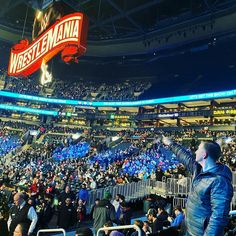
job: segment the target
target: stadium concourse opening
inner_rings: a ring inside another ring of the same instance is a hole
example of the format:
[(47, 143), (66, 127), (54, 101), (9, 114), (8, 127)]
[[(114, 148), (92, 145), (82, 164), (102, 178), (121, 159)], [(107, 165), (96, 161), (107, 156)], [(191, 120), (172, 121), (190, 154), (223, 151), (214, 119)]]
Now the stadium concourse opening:
[(210, 235), (224, 236), (235, 235), (236, 181), (236, 135), (235, 131), (236, 99), (236, 39), (236, 2), (232, 0), (211, 1), (199, 0), (170, 1), (86, 0), (77, 1), (71, 0), (10, 0), (1, 2), (0, 19), (0, 236), (52, 235), (101, 236), (189, 235), (193, 236)]

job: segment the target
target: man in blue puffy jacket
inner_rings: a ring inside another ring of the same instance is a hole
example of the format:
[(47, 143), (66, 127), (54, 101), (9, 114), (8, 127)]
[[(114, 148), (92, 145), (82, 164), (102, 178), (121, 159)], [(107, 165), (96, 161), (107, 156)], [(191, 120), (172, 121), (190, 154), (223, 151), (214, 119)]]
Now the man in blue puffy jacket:
[(231, 183), (232, 179), (232, 174), (230, 170), (227, 166), (217, 162), (221, 154), (221, 149), (218, 143), (211, 141), (202, 141), (199, 146), (196, 152), (196, 158), (195, 158), (181, 146), (175, 143), (169, 137), (163, 137), (162, 142), (170, 148), (176, 155), (178, 160), (185, 165), (186, 169), (193, 175), (192, 185), (188, 197), (186, 208), (186, 216), (185, 220), (188, 236), (224, 236), (224, 228), (228, 222), (228, 215), (230, 208), (230, 204), (233, 194), (233, 188)]

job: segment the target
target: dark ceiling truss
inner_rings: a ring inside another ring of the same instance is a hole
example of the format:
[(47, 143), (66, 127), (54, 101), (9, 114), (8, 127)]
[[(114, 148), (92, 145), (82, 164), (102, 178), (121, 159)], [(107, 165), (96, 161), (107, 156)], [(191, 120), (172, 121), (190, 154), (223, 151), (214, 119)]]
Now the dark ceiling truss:
[(5, 2), (1, 3), (0, 13), (0, 17), (2, 17), (6, 15), (7, 15), (8, 12), (12, 9), (25, 2), (25, 0), (9, 0), (7, 1), (3, 1)]
[[(75, 10), (85, 13), (89, 19), (89, 28), (88, 39), (91, 40), (117, 39), (138, 36), (144, 36), (150, 32), (164, 26), (169, 18), (170, 24), (174, 24), (180, 15), (179, 19), (183, 21), (191, 17), (193, 18), (202, 14), (211, 13), (213, 14), (220, 7), (224, 8), (229, 5), (230, 2), (235, 2), (235, 0), (183, 0), (183, 4), (179, 4), (177, 0), (138, 0), (134, 1), (128, 0), (61, 0)], [(29, 7), (29, 13), (25, 27), (26, 33), (30, 34), (34, 18), (34, 11), (42, 6), (43, 0), (0, 0), (0, 17), (1, 23), (3, 23), (10, 27), (14, 26), (21, 28), (26, 17), (26, 8)], [(196, 8), (198, 12), (194, 12), (194, 8)]]
[[(99, 21), (92, 26), (91, 25), (90, 30), (94, 29), (94, 28), (108, 24), (116, 21), (121, 19), (125, 17), (127, 18), (128, 17), (132, 14), (138, 13), (139, 12), (143, 10), (153, 6), (156, 5), (162, 1), (160, 0), (155, 0), (138, 6), (133, 8), (132, 9), (125, 12), (122, 9), (120, 13), (116, 15), (111, 18), (108, 18), (101, 21)], [(134, 20), (133, 19), (133, 23), (136, 24)], [(112, 2), (111, 0), (109, 1)]]
[(116, 9), (119, 13), (123, 15), (123, 17), (126, 17), (129, 21), (130, 22), (141, 32), (143, 32), (143, 31), (142, 27), (133, 20), (132, 17), (131, 17), (123, 10), (118, 6), (117, 5), (113, 0), (107, 0), (105, 1), (109, 2), (110, 5), (112, 5), (112, 7)]

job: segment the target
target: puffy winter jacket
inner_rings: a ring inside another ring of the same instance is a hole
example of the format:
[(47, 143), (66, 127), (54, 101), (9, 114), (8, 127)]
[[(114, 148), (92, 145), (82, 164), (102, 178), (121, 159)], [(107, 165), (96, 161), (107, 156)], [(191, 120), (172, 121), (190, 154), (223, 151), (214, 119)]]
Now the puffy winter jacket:
[(228, 220), (228, 215), (230, 208), (230, 204), (233, 194), (233, 188), (231, 183), (232, 179), (232, 174), (229, 168), (225, 165), (219, 163), (214, 167), (210, 169), (205, 172), (202, 171), (201, 165), (196, 162), (194, 157), (190, 153), (185, 151), (180, 145), (173, 143), (170, 147), (172, 151), (176, 154), (177, 158), (180, 162), (184, 164), (187, 169), (193, 176), (192, 184), (190, 192), (188, 198), (186, 209), (186, 225), (188, 234), (192, 236), (223, 236), (224, 232), (224, 228), (227, 224)]

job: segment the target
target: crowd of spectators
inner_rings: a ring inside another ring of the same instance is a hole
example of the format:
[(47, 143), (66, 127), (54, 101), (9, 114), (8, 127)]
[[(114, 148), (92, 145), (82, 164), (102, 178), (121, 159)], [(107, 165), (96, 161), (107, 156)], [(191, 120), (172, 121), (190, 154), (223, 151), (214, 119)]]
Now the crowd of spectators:
[[(53, 83), (47, 85), (52, 91), (52, 97), (82, 100), (92, 100), (96, 99), (98, 101), (125, 101), (136, 100), (147, 90), (151, 87), (151, 83), (138, 80), (129, 80), (111, 85), (103, 83), (97, 83), (81, 79), (81, 80), (74, 82), (57, 80)], [(5, 77), (5, 85), (4, 90), (25, 94), (34, 95), (39, 95), (39, 93), (43, 93), (42, 87), (38, 83), (38, 82), (31, 78), (27, 78), (21, 79), (14, 77)]]
[[(32, 144), (29, 148), (18, 153), (12, 158), (11, 163), (6, 163), (0, 160), (1, 178), (1, 182), (13, 188), (13, 193), (20, 190), (30, 195), (29, 199), (35, 208), (39, 218), (39, 223), (38, 227), (48, 227), (48, 222), (54, 215), (56, 208), (58, 212), (58, 218), (57, 225), (67, 229), (84, 221), (86, 214), (86, 203), (88, 200), (90, 190), (134, 182), (149, 178), (159, 180), (164, 176), (168, 177), (180, 174), (185, 175), (184, 167), (176, 160), (172, 152), (171, 152), (158, 141), (163, 132), (149, 130), (121, 131), (117, 132), (104, 130), (84, 130), (82, 139), (77, 140), (73, 140), (70, 135), (65, 135), (47, 134), (50, 129), (45, 127), (45, 136), (42, 143)], [(173, 131), (165, 134), (173, 137), (179, 142), (184, 143), (188, 151), (194, 150), (198, 144), (198, 138), (216, 138), (223, 137), (227, 139), (231, 138), (231, 141), (235, 139), (235, 132), (221, 132), (211, 131), (204, 129), (198, 131), (189, 129), (181, 131)], [(236, 168), (235, 147), (235, 142), (230, 142), (223, 149), (223, 153), (221, 161), (229, 164), (232, 168)], [(121, 143), (115, 148), (109, 148), (105, 143), (102, 149), (97, 148), (101, 143), (101, 137), (115, 136), (121, 137)], [(63, 225), (65, 222), (59, 218), (67, 211), (65, 210), (70, 208), (74, 215), (70, 215), (68, 225)], [(128, 206), (124, 204), (120, 206), (127, 210)], [(79, 155), (78, 150), (82, 150), (83, 154)], [(59, 156), (63, 156), (63, 158), (55, 158)], [(92, 139), (93, 145), (89, 144)], [(47, 222), (43, 221), (46, 216)], [(72, 156), (73, 153), (77, 155)]]
[(6, 77), (5, 86), (5, 90), (7, 90), (13, 92), (24, 94), (35, 95), (39, 95), (41, 88), (37, 80), (36, 82), (35, 79), (29, 78), (28, 77), (21, 79), (23, 78), (11, 77)]
[(20, 138), (17, 133), (18, 132), (10, 131), (9, 131), (3, 128), (0, 128), (0, 157), (4, 156), (12, 150), (13, 150), (18, 147), (21, 146), (22, 142)]
[(65, 82), (59, 81), (55, 84), (53, 96), (61, 98), (76, 99), (82, 100), (83, 99), (87, 99), (89, 100), (94, 99), (104, 101), (108, 101), (121, 100), (119, 101), (135, 100), (148, 89), (151, 87), (151, 83), (140, 81), (127, 81), (111, 85), (105, 84), (97, 84), (93, 82), (81, 80), (76, 82)]
[(86, 98), (91, 95), (91, 93), (97, 92), (98, 86), (96, 83), (89, 81), (81, 81), (73, 82), (65, 81), (67, 82), (61, 81), (57, 81), (54, 87), (54, 91), (53, 95), (54, 97), (63, 98), (74, 99), (81, 100)]
[(126, 82), (110, 85), (106, 85), (104, 84), (101, 88), (100, 92), (101, 94), (99, 98), (99, 100), (111, 101), (115, 100), (120, 101), (129, 101), (136, 100), (147, 90), (151, 87), (151, 84), (147, 82), (141, 81), (124, 81)]

